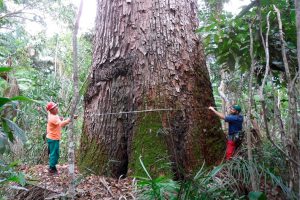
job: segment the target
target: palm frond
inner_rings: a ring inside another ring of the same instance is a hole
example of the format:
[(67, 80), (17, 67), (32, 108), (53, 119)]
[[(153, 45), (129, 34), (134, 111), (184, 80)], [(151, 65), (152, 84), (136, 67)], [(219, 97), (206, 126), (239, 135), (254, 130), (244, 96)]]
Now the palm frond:
[[(224, 170), (228, 172), (226, 173), (223, 172), (224, 178), (228, 180), (228, 182), (231, 182), (231, 187), (234, 188), (239, 188), (240, 185), (243, 185), (245, 187), (249, 187), (249, 189), (251, 184), (250, 179), (250, 174), (251, 172), (254, 176), (256, 181), (257, 181), (258, 185), (266, 185), (266, 183), (271, 184), (273, 187), (278, 186), (281, 188), (283, 193), (288, 197), (294, 197), (295, 194), (292, 193), (280, 177), (279, 177), (274, 174), (267, 168), (263, 165), (255, 162), (251, 162), (247, 160), (237, 158), (232, 160), (224, 165)], [(248, 169), (253, 169), (251, 170)]]
[(9, 149), (9, 144), (8, 139), (6, 135), (3, 131), (0, 130), (0, 153), (3, 153)]
[(13, 133), (15, 137), (17, 137), (24, 143), (26, 140), (26, 135), (25, 133), (17, 124), (10, 120), (5, 118), (2, 119), (7, 123), (7, 124), (10, 129)]

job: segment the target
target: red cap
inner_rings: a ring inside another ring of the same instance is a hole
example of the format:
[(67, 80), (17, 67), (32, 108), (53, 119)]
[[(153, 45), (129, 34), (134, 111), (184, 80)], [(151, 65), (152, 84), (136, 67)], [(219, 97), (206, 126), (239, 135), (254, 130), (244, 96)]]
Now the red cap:
[(46, 106), (46, 110), (49, 111), (57, 106), (58, 105), (53, 102), (48, 102)]

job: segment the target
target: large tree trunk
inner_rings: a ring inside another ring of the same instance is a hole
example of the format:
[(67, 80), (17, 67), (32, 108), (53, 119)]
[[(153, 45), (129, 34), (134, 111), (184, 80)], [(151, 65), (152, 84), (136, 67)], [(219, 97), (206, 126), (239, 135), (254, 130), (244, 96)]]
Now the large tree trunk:
[[(126, 173), (144, 175), (139, 163), (139, 155), (142, 155), (142, 159), (151, 173), (169, 175), (175, 172), (176, 178), (183, 178), (198, 169), (202, 163), (213, 164), (222, 158), (225, 146), (219, 119), (207, 110), (209, 105), (214, 106), (214, 99), (201, 43), (194, 30), (198, 27), (196, 1), (191, 0), (98, 0), (98, 6), (96, 24), (96, 35), (94, 40), (93, 69), (85, 99), (85, 111), (83, 133), (81, 140), (79, 163), (81, 169), (88, 168), (99, 174), (105, 173), (115, 176), (119, 176)], [(173, 109), (170, 111), (159, 111), (123, 114), (102, 114), (137, 110), (162, 109)]]

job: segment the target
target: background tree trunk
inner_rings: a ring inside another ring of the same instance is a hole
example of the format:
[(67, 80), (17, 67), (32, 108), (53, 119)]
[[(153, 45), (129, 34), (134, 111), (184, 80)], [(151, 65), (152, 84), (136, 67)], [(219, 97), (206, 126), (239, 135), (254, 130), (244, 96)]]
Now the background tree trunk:
[(79, 26), (79, 22), (81, 17), (83, 4), (83, 0), (81, 0), (80, 3), (74, 26), (72, 41), (73, 51), (73, 71), (74, 91), (74, 95), (72, 101), (71, 111), (70, 114), (71, 120), (70, 127), (70, 131), (68, 134), (68, 159), (69, 179), (69, 183), (68, 194), (71, 198), (72, 200), (74, 199), (76, 194), (75, 187), (75, 142), (74, 137), (75, 133), (74, 122), (74, 113), (75, 115), (77, 105), (80, 99), (79, 91), (78, 78), (78, 52), (77, 37)]
[[(151, 173), (169, 175), (175, 172), (176, 178), (183, 178), (196, 170), (204, 161), (208, 164), (213, 164), (224, 156), (225, 145), (219, 119), (207, 110), (209, 105), (214, 106), (214, 102), (211, 85), (200, 40), (194, 31), (198, 27), (196, 1), (192, 0), (113, 0), (98, 0), (96, 24), (96, 34), (94, 40), (93, 69), (85, 98), (85, 111), (83, 133), (81, 140), (79, 163), (81, 169), (88, 168), (99, 174), (107, 173), (109, 175), (118, 176), (128, 173), (138, 175), (144, 175), (140, 166), (138, 158), (142, 154), (144, 163)], [(173, 108), (169, 111), (122, 114), (102, 114), (136, 110), (153, 109), (160, 108)]]

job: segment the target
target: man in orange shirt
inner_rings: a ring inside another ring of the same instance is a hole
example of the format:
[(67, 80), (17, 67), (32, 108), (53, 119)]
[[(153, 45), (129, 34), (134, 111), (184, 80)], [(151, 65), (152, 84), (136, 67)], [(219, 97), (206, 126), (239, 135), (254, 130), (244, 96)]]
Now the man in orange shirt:
[[(70, 118), (63, 120), (63, 118), (58, 116), (58, 105), (53, 102), (48, 102), (46, 108), (48, 112), (47, 135), (46, 136), (48, 145), (49, 155), (49, 173), (57, 173), (56, 163), (57, 164), (58, 163), (59, 155), (59, 142), (61, 138), (61, 130), (62, 128), (70, 123)], [(74, 116), (74, 119), (78, 117)]]

